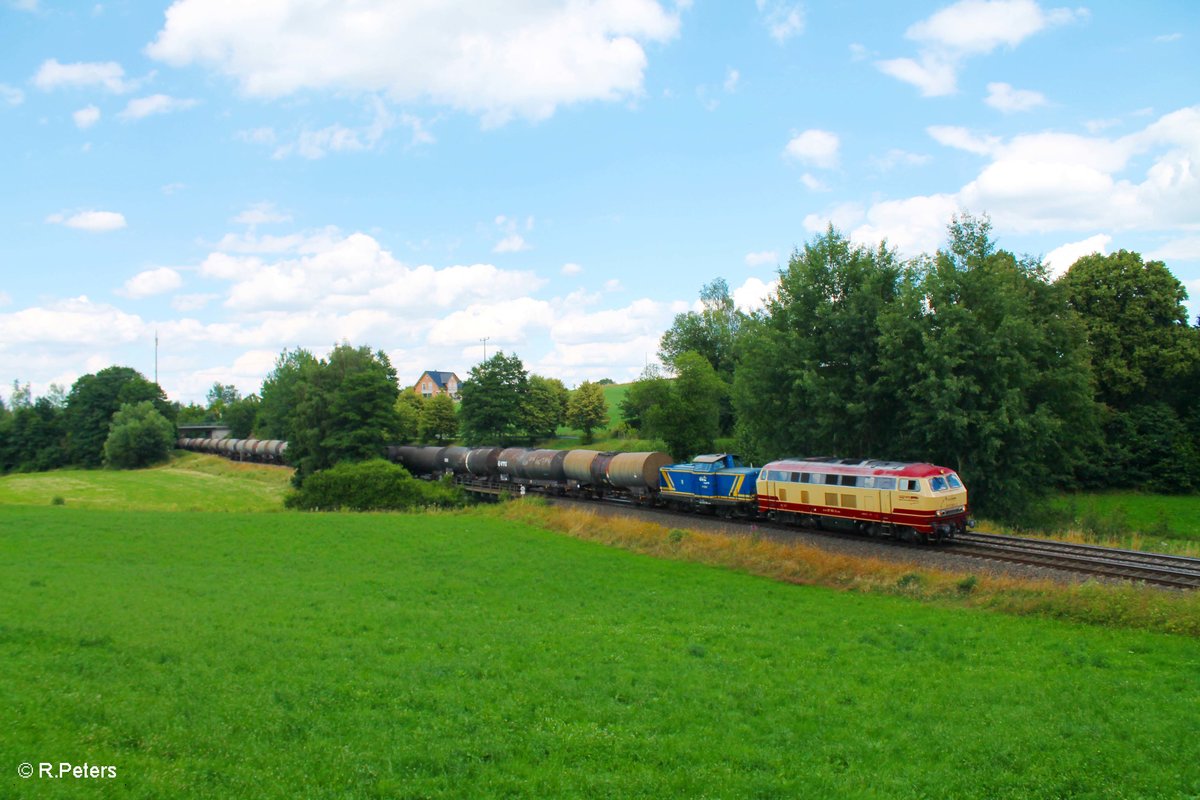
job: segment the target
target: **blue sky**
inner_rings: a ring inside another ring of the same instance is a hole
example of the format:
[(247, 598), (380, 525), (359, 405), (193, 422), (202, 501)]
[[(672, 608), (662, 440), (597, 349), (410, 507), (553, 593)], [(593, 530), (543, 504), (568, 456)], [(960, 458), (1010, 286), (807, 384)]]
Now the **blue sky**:
[(1189, 289), (1192, 317), (1200, 307), (1200, 4), (1101, 2), (1069, 7), (1026, 0), (824, 3), (639, 0), (460, 2), (179, 0), (175, 3), (0, 0), (0, 378), (32, 383), (35, 394), (116, 362), (153, 374), (157, 330), (160, 382), (174, 400), (200, 400), (215, 380), (255, 392), (282, 348), (303, 346), (321, 354), (342, 339), (387, 351), (404, 383), (428, 368), (466, 372), (486, 348), (518, 353), (532, 371), (566, 380), (636, 378), (675, 314), (692, 306), (703, 283), (723, 276), (746, 309), (760, 304), (790, 252), (830, 224), (864, 244), (885, 239), (905, 256), (936, 250), (955, 211), (990, 215), (999, 245), (1064, 270), (1080, 254), (1128, 249), (1163, 260)]

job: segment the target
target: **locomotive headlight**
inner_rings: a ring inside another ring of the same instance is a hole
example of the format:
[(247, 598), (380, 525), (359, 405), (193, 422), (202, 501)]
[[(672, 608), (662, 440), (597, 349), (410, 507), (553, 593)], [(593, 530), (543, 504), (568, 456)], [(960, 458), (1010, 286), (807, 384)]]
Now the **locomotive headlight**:
[(949, 516), (962, 513), (965, 509), (963, 506), (959, 506), (951, 508), (943, 509), (937, 511), (938, 516)]

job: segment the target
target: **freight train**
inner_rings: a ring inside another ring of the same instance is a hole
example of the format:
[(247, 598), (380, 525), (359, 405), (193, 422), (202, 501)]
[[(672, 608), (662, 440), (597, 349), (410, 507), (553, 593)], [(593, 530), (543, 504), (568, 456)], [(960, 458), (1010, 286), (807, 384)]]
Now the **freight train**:
[[(937, 542), (966, 531), (970, 525), (967, 491), (958, 476), (948, 468), (922, 463), (826, 458), (776, 460), (760, 468), (741, 466), (731, 454), (702, 455), (680, 465), (662, 452), (615, 453), (590, 450), (557, 450), (521, 448), (388, 446), (384, 455), (422, 479), (450, 476), (467, 491), (479, 494), (523, 494), (530, 492), (591, 498), (612, 498), (692, 512), (703, 511), (726, 517), (773, 519), (812, 527), (850, 530), (916, 542)], [(282, 464), (287, 442), (227, 439), (179, 439), (178, 447), (245, 460)]]

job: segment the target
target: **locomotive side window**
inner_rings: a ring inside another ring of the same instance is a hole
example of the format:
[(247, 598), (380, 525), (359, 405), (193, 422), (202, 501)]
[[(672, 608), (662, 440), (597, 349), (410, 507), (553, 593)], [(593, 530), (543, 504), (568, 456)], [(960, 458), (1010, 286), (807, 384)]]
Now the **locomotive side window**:
[(859, 484), (864, 488), (875, 488), (875, 478), (872, 476), (863, 476), (860, 480)]
[(901, 479), (899, 482), (900, 491), (913, 492), (920, 492), (920, 485), (918, 480)]
[(839, 481), (837, 475), (830, 474), (825, 476), (825, 483), (828, 485), (838, 485)]
[(896, 483), (897, 479), (893, 477), (877, 477), (875, 480), (877, 489), (891, 491), (896, 489)]
[(796, 474), (796, 481), (802, 483), (810, 483), (810, 474), (805, 472)]
[(840, 482), (842, 486), (847, 486), (852, 487), (857, 486), (857, 481), (856, 476), (847, 475), (843, 475)]

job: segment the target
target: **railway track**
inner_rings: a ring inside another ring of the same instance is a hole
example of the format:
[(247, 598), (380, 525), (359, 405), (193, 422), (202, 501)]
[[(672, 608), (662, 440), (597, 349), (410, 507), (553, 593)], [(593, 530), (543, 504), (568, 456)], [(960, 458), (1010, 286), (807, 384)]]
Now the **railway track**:
[[(1049, 540), (980, 533), (960, 534), (946, 544), (935, 546), (910, 544), (891, 539), (869, 539), (861, 535), (844, 531), (801, 528), (806, 533), (828, 537), (875, 542), (881, 545), (924, 551), (933, 550), (966, 557), (1053, 569), (1112, 579), (1120, 579), (1179, 589), (1200, 589), (1200, 558), (1194, 558)], [(624, 502), (606, 502), (598, 504), (594, 501), (555, 496), (551, 502), (577, 503), (582, 505), (631, 508), (686, 525), (686, 519), (715, 518)], [(753, 525), (766, 534), (796, 532), (795, 526), (756, 520), (728, 519), (719, 521), (739, 527)]]
[(1200, 558), (1195, 558), (1039, 539), (1031, 539), (994, 534), (968, 533), (957, 536), (948, 546), (949, 551), (959, 555), (1041, 566), (1178, 588), (1200, 589)]

